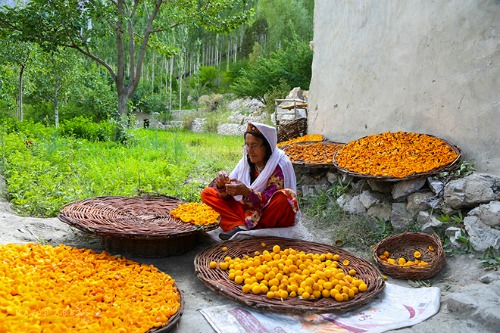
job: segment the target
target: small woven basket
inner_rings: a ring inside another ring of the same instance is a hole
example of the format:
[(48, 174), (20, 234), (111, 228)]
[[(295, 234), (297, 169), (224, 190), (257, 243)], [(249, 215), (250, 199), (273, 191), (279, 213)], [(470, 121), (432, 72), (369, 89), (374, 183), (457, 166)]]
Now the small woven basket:
[[(365, 305), (381, 292), (386, 285), (377, 268), (367, 261), (339, 248), (323, 244), (292, 239), (273, 237), (257, 237), (252, 239), (238, 240), (231, 240), (215, 244), (202, 251), (196, 256), (194, 261), (196, 275), (208, 288), (233, 300), (248, 306), (263, 310), (293, 314), (318, 313), (341, 312), (349, 311)], [(351, 301), (339, 302), (332, 298), (303, 299), (298, 297), (292, 297), (285, 299), (275, 298), (269, 299), (264, 295), (246, 294), (242, 292), (241, 286), (237, 284), (228, 278), (228, 272), (220, 269), (212, 269), (208, 267), (211, 261), (222, 262), (226, 256), (241, 258), (246, 255), (253, 256), (256, 250), (263, 251), (262, 242), (267, 244), (267, 249), (271, 249), (275, 245), (279, 245), (283, 249), (291, 248), (308, 253), (326, 253), (339, 254), (342, 260), (346, 259), (350, 262), (348, 266), (339, 265), (347, 274), (350, 269), (355, 269), (358, 277), (364, 280), (368, 286), (367, 291), (358, 293)], [(221, 251), (222, 246), (227, 247), (227, 251)]]
[(162, 257), (181, 254), (190, 250), (195, 247), (198, 233), (216, 228), (218, 224), (202, 227), (189, 223), (185, 223), (178, 219), (171, 216), (170, 212), (183, 202), (177, 198), (166, 196), (148, 196), (131, 197), (113, 196), (97, 197), (74, 202), (65, 205), (61, 208), (58, 217), (61, 221), (79, 229), (102, 237), (105, 248), (108, 252), (145, 257)]
[(307, 118), (300, 118), (295, 120), (285, 121), (280, 121), (277, 127), (277, 142), (281, 142), (289, 140), (305, 135), (307, 132)]
[[(376, 244), (372, 252), (374, 260), (382, 272), (396, 279), (421, 280), (429, 279), (436, 276), (441, 270), (446, 263), (444, 251), (439, 237), (435, 234), (429, 234), (421, 232), (407, 232), (388, 237)], [(414, 252), (418, 250), (421, 254), (421, 259), (429, 264), (425, 266), (401, 266), (397, 264), (391, 264), (379, 257), (387, 250), (390, 257), (395, 259), (402, 258), (414, 260)], [(433, 247), (433, 251), (428, 248)]]

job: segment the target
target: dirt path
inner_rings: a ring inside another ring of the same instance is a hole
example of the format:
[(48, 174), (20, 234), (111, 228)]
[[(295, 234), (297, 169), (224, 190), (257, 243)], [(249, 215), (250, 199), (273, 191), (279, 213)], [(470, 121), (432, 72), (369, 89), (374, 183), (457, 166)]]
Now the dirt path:
[[(438, 276), (429, 282), (434, 287), (439, 287), (441, 291), (441, 305), (440, 310), (436, 315), (421, 323), (412, 327), (393, 331), (404, 333), (409, 332), (428, 333), (445, 332), (473, 332), (480, 333), (499, 332), (500, 324), (500, 271), (484, 271), (479, 260), (473, 255), (457, 255), (448, 258), (445, 266)], [(46, 242), (55, 245), (62, 243), (73, 246), (91, 248), (99, 251), (103, 249), (99, 239), (88, 235), (73, 228), (55, 218), (35, 218), (18, 216), (11, 209), (9, 203), (5, 201), (3, 179), (0, 177), (0, 244), (9, 243)], [(211, 328), (197, 311), (203, 302), (214, 305), (219, 304), (225, 300), (202, 286), (192, 274), (192, 251), (184, 256), (162, 260), (154, 260), (154, 264), (161, 265), (160, 269), (172, 270), (174, 266), (168, 263), (175, 262), (174, 278), (178, 279), (181, 289), (192, 290), (199, 290), (194, 294), (185, 294), (186, 308), (179, 327), (172, 331), (181, 333), (202, 332), (210, 332)], [(304, 219), (303, 223), (314, 236), (317, 242), (329, 244), (333, 244), (334, 240), (332, 235), (315, 225), (314, 221)], [(389, 278), (388, 282), (407, 287), (412, 287), (408, 281), (398, 280)], [(199, 295), (203, 295), (203, 300), (199, 300)], [(179, 262), (186, 262), (180, 266)]]

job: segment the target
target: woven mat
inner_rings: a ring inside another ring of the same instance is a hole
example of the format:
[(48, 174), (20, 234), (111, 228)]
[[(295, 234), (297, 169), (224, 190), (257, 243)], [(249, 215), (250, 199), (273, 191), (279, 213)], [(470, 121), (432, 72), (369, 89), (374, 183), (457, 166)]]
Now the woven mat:
[(112, 196), (106, 196), (87, 199), (70, 203), (62, 207), (58, 217), (61, 221), (80, 229), (97, 235), (113, 237), (143, 239), (176, 237), (180, 235), (184, 235), (202, 230), (210, 230), (217, 227), (217, 225), (205, 228), (200, 227), (190, 223), (185, 223), (170, 215), (170, 211), (178, 206), (182, 201), (176, 198), (165, 196), (140, 196), (134, 197)]
[[(240, 240), (232, 240), (212, 245), (201, 252), (195, 257), (195, 271), (198, 278), (210, 289), (244, 305), (276, 312), (295, 313), (308, 313), (343, 312), (357, 308), (366, 304), (384, 289), (384, 282), (377, 268), (367, 261), (339, 248), (323, 244), (292, 239), (273, 237), (257, 237), (252, 239)], [(262, 241), (270, 246), (279, 245), (283, 249), (291, 248), (301, 251), (313, 253), (338, 253), (342, 260), (347, 259), (351, 262), (346, 268), (355, 269), (358, 277), (364, 280), (368, 286), (368, 290), (357, 294), (353, 299), (343, 302), (338, 302), (332, 298), (304, 299), (293, 297), (283, 300), (277, 298), (269, 299), (264, 295), (245, 294), (241, 291), (241, 286), (229, 280), (227, 271), (209, 268), (210, 261), (222, 262), (226, 256), (237, 257), (242, 257), (246, 255), (253, 256), (256, 250), (262, 251)], [(228, 251), (221, 251), (221, 246), (226, 246)]]

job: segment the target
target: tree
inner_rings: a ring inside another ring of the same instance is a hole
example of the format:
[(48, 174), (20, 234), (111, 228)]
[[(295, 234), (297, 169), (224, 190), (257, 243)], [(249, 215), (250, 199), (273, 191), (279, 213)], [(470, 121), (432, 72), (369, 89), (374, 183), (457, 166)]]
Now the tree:
[[(198, 26), (217, 33), (230, 32), (250, 19), (253, 12), (245, 0), (178, 0), (174, 1), (160, 0), (78, 0), (31, 0), (26, 6), (8, 7), (0, 7), (0, 31), (16, 37), (19, 41), (36, 43), (46, 50), (55, 50), (60, 46), (74, 49), (105, 67), (114, 81), (118, 98), (118, 116), (128, 113), (128, 101), (136, 89), (141, 77), (144, 58), (149, 47), (166, 56), (172, 56), (176, 50), (172, 45), (164, 45), (155, 35), (170, 32), (182, 25), (191, 27)], [(111, 41), (115, 57), (113, 61), (107, 52)]]
[(309, 43), (296, 39), (290, 42), (285, 42), (287, 48), (278, 50), (268, 55), (264, 55), (259, 57), (252, 63), (241, 69), (238, 76), (231, 86), (232, 91), (239, 97), (251, 97), (256, 98), (266, 103), (266, 94), (280, 87), (288, 86), (287, 91), (294, 87), (300, 87), (307, 90), (309, 87), (312, 69), (312, 58), (313, 54), (309, 47)]
[(13, 35), (3, 35), (0, 30), (0, 57), (3, 62), (16, 66), (18, 70), (18, 80), (17, 99), (18, 103), (17, 108), (17, 117), (19, 120), (23, 120), (23, 103), (24, 81), (24, 77), (26, 70), (32, 60), (34, 44), (27, 42), (23, 42), (17, 43)]

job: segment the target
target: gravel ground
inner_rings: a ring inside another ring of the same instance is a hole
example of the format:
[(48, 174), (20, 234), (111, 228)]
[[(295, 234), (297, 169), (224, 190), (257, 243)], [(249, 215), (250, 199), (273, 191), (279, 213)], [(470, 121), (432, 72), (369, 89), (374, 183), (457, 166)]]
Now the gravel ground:
[[(441, 289), (441, 303), (440, 310), (437, 314), (425, 321), (412, 327), (391, 331), (404, 333), (409, 332), (428, 333), (445, 332), (474, 332), (479, 333), (500, 332), (500, 271), (484, 271), (479, 260), (473, 255), (456, 255), (448, 258), (446, 264), (438, 276), (430, 281), (431, 285)], [(21, 243), (43, 241), (53, 245), (62, 243), (72, 246), (91, 248), (101, 252), (102, 245), (99, 239), (85, 234), (61, 222), (56, 218), (43, 218), (22, 217), (15, 214), (4, 198), (4, 184), (0, 178), (0, 244), (9, 243)], [(197, 248), (184, 255), (162, 259), (147, 260), (175, 278), (184, 295), (185, 307), (180, 323), (173, 331), (179, 333), (204, 332), (214, 332), (210, 326), (197, 310), (206, 306), (220, 305), (229, 302), (222, 297), (213, 293), (200, 283), (194, 275), (192, 260), (199, 249)], [(334, 237), (313, 221), (306, 218), (302, 222), (314, 236), (316, 243), (334, 244)], [(408, 281), (388, 278), (388, 282), (407, 287), (412, 287)], [(204, 239), (199, 247), (203, 248), (210, 239)], [(353, 250), (345, 249), (355, 254)]]

